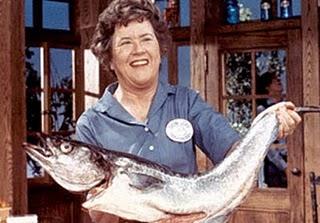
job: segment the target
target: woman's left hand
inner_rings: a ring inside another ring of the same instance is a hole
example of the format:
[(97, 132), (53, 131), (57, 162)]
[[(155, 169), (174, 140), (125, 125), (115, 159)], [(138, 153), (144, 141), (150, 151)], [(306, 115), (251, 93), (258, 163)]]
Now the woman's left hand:
[(280, 123), (279, 129), (279, 133), (278, 138), (284, 138), (287, 136), (292, 134), (296, 128), (299, 123), (301, 122), (301, 118), (297, 112), (295, 112), (295, 105), (291, 102), (281, 102), (276, 104), (269, 107), (268, 110), (271, 111), (275, 111), (278, 119)]

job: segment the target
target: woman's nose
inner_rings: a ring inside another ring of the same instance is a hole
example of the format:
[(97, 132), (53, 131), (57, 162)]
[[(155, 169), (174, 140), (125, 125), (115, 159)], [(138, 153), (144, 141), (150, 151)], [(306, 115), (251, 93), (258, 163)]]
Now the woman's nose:
[(142, 44), (140, 43), (142, 42), (136, 41), (134, 43), (133, 52), (136, 53), (143, 53), (145, 50)]

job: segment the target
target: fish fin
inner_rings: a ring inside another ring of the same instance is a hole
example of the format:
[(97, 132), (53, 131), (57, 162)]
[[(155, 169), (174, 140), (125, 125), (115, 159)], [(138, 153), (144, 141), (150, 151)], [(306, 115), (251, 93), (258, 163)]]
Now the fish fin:
[(164, 182), (160, 179), (146, 174), (131, 172), (126, 172), (126, 173), (130, 179), (131, 183), (129, 184), (130, 186), (140, 190), (159, 189), (163, 188), (164, 184)]

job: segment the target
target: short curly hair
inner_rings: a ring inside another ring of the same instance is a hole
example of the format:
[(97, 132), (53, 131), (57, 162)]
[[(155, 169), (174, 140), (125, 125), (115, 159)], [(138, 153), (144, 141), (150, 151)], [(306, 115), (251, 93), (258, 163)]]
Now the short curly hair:
[(167, 52), (168, 49), (171, 42), (171, 38), (167, 24), (163, 19), (160, 12), (159, 8), (153, 3), (149, 0), (113, 0), (108, 6), (100, 15), (94, 33), (91, 43), (90, 47), (93, 53), (97, 58), (104, 68), (110, 71), (110, 63), (112, 56), (112, 37), (114, 33), (116, 25), (120, 24), (126, 26), (129, 22), (135, 20), (140, 21), (149, 20), (154, 30), (155, 34), (160, 46), (160, 53), (163, 57)]

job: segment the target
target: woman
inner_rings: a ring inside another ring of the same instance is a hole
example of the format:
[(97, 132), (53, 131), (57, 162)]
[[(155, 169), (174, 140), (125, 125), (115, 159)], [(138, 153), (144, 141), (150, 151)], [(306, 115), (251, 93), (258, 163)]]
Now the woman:
[[(259, 174), (258, 183), (258, 187), (287, 187), (287, 178), (286, 174), (287, 164), (287, 149), (285, 145), (285, 140), (281, 139), (274, 142), (278, 147), (269, 150), (265, 159), (263, 165)], [(257, 112), (259, 113), (263, 111), (269, 107), (283, 100), (283, 88), (280, 79), (276, 73), (277, 72), (266, 72), (256, 78), (257, 84), (256, 93), (262, 95), (269, 95), (269, 98), (259, 99), (257, 102)]]
[[(161, 58), (165, 54), (168, 47), (169, 37), (167, 26), (162, 20), (160, 13), (156, 6), (148, 0), (113, 0), (100, 16), (94, 36), (91, 49), (104, 66), (116, 75), (118, 82), (108, 86), (102, 98), (91, 108), (82, 114), (77, 123), (76, 134), (79, 140), (107, 148), (135, 154), (167, 166), (176, 172), (191, 173), (196, 173), (195, 145), (199, 146), (206, 155), (215, 163), (221, 162), (227, 153), (239, 140), (239, 136), (229, 125), (225, 118), (202, 100), (200, 96), (193, 90), (183, 87), (173, 86), (159, 81), (159, 69)], [(277, 110), (282, 124), (279, 138), (291, 133), (300, 121), (300, 117), (294, 112), (294, 105), (288, 102), (274, 106), (273, 110)], [(172, 216), (172, 219), (160, 221), (163, 222), (192, 222), (203, 217), (202, 212), (186, 216)], [(106, 214), (91, 211), (91, 215), (95, 222), (116, 222), (113, 220), (107, 220)]]

